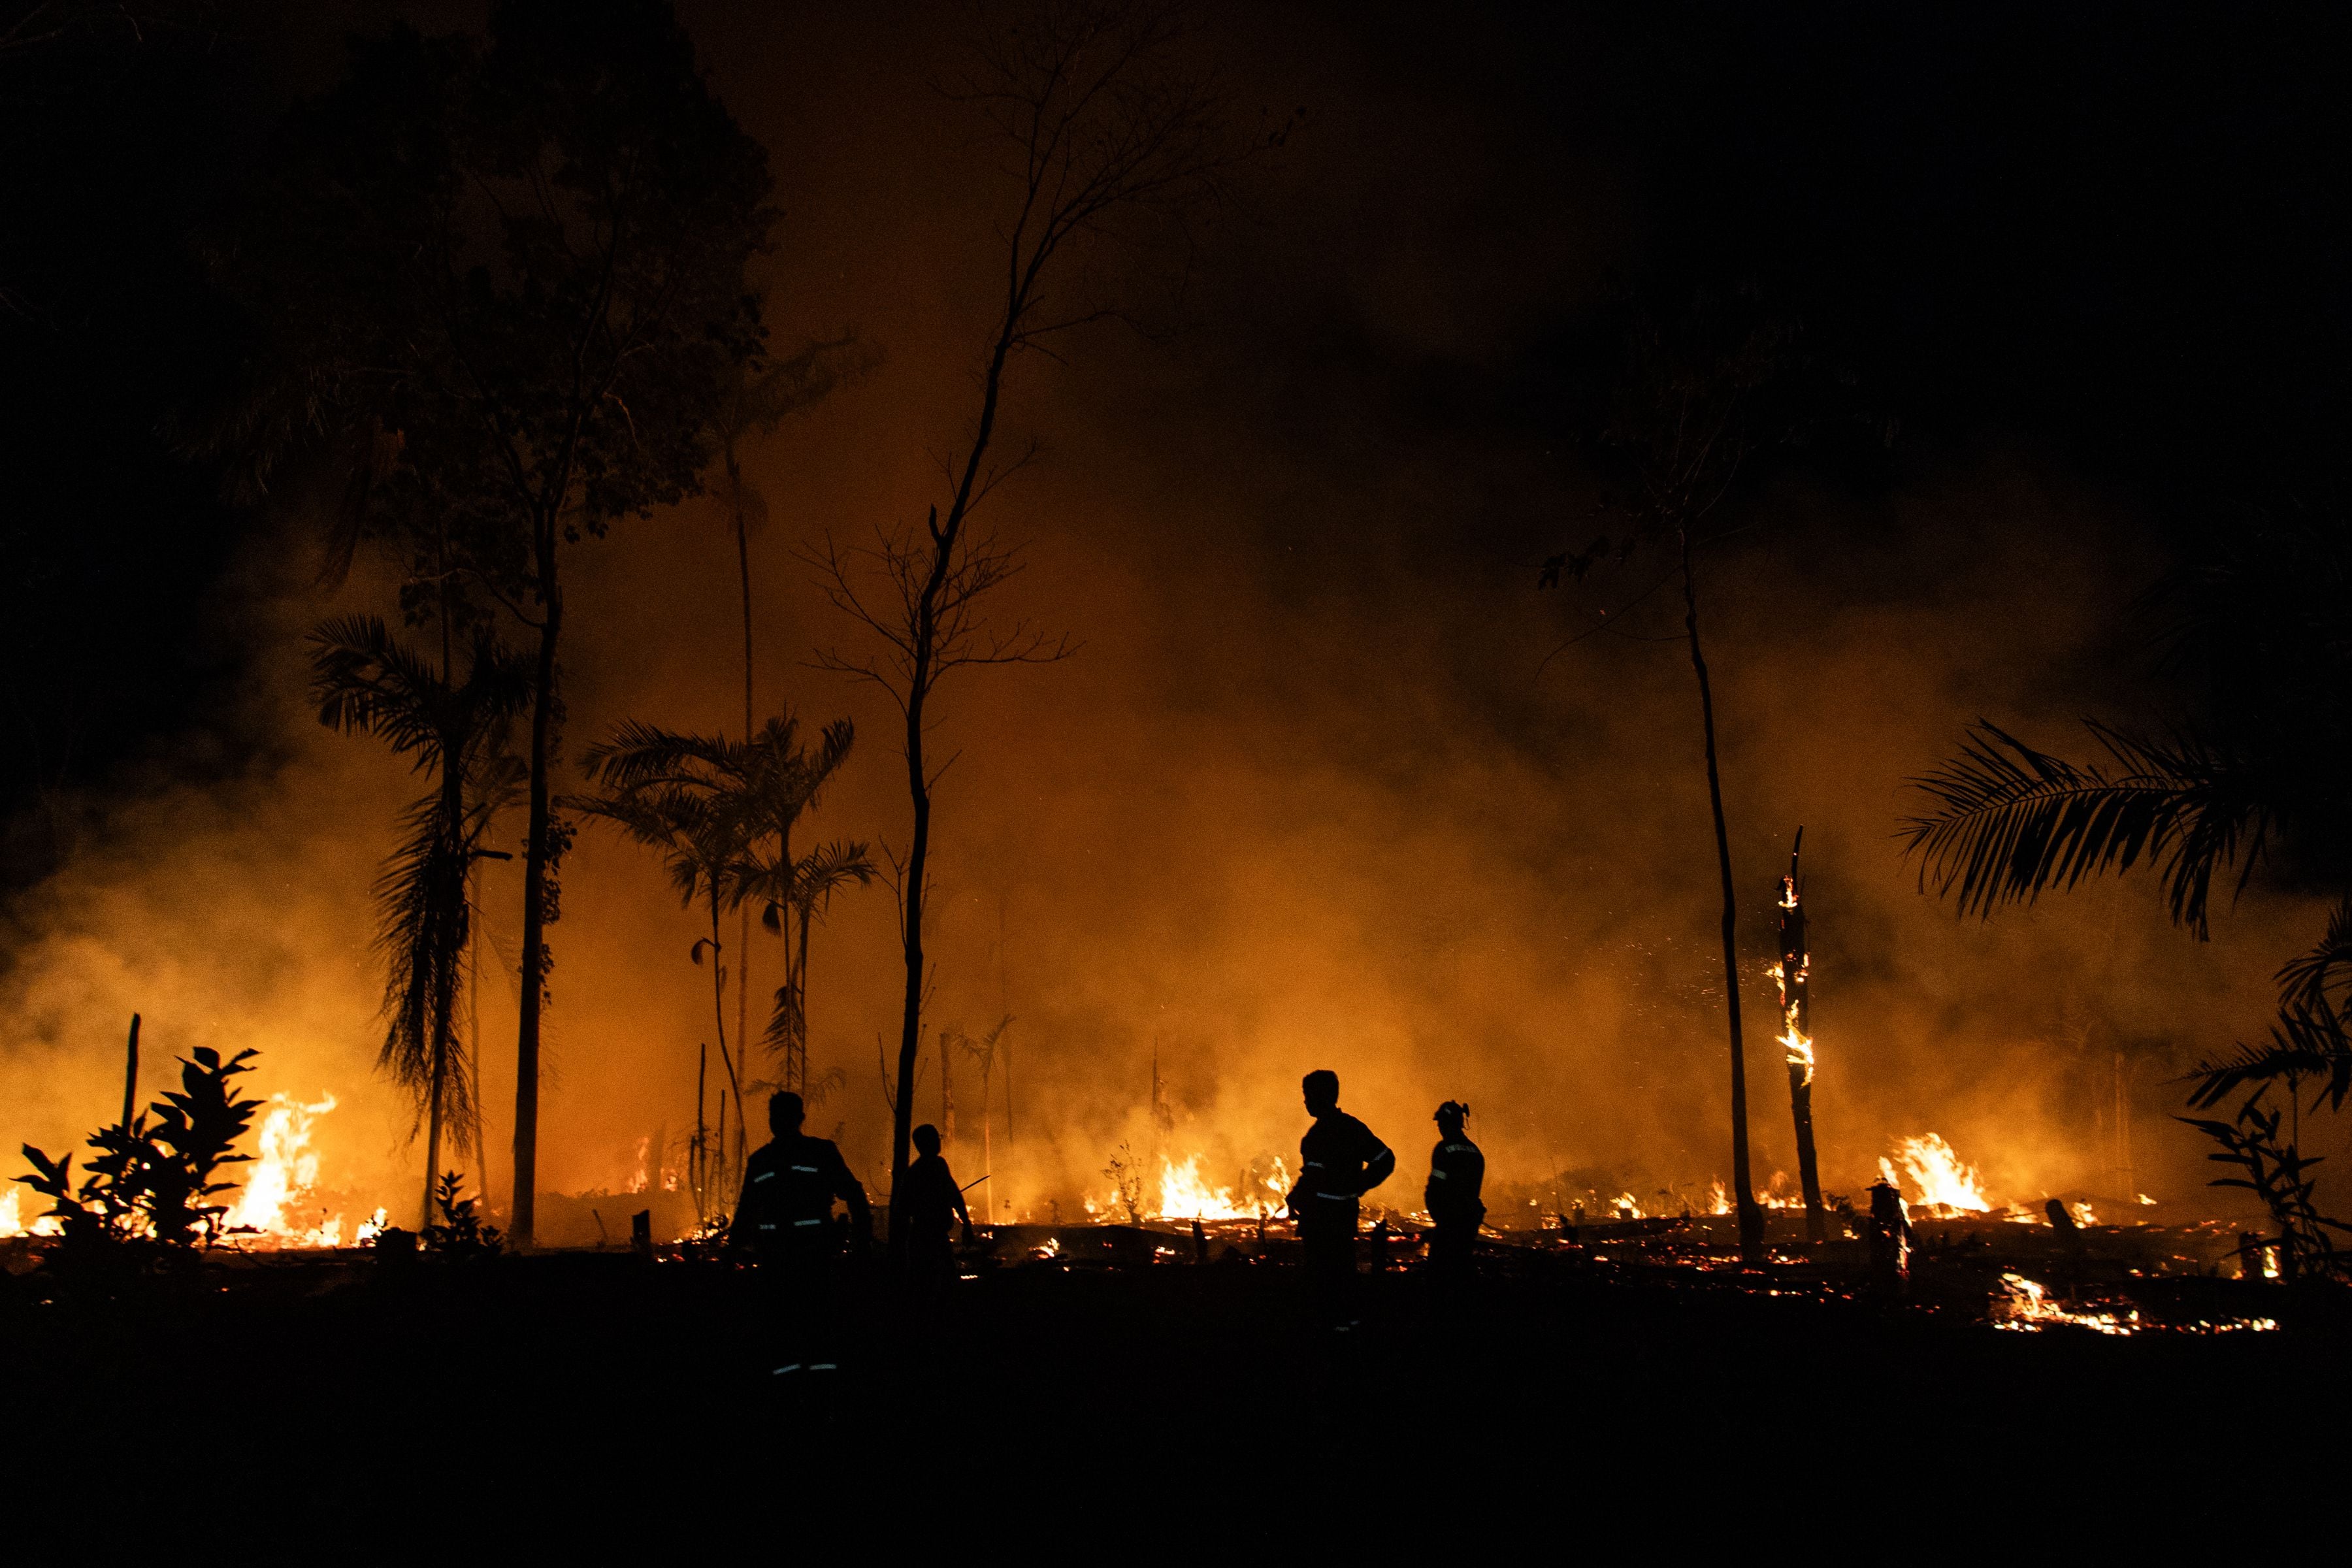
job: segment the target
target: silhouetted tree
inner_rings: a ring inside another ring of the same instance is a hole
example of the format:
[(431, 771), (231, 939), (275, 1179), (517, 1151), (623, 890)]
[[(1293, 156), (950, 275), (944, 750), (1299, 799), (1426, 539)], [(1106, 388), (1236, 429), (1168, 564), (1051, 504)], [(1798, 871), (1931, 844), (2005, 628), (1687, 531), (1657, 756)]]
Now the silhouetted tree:
[(498, 814), (516, 803), (523, 783), (520, 763), (506, 750), (513, 721), (531, 700), (531, 671), (527, 661), (499, 645), (485, 627), (474, 637), (468, 671), (460, 682), (446, 661), (437, 668), (373, 616), (349, 616), (328, 622), (312, 634), (312, 695), (323, 725), (383, 739), (433, 785), (404, 816), (404, 837), (377, 879), (378, 952), (385, 967), (383, 1011), (387, 1028), (379, 1065), (413, 1096), (426, 1128), (426, 1154), (418, 1226), (431, 1225), (444, 1119), (454, 1120), (461, 1147), (471, 1142), (477, 1119), (471, 1040), (458, 1027), (457, 1008), (473, 935), (469, 877)]
[(792, 920), (797, 937), (787, 952), (787, 982), (776, 991), (766, 1037), (769, 1047), (785, 1058), (784, 1086), (807, 1096), (810, 1081), (806, 1051), (810, 1036), (808, 984), (810, 944), (813, 926), (828, 910), (833, 895), (851, 886), (868, 886), (877, 872), (864, 842), (837, 840), (820, 847), (790, 867), (788, 876), (778, 878), (767, 868), (755, 868), (747, 890), (755, 898), (782, 883), (782, 897), (770, 895), (761, 913), (763, 921), (771, 931), (782, 931), (784, 919)]
[(813, 746), (801, 743), (797, 721), (787, 715), (770, 719), (748, 742), (672, 731), (633, 721), (583, 755), (583, 767), (604, 791), (568, 803), (584, 815), (614, 822), (639, 842), (660, 851), (674, 885), (688, 904), (701, 899), (709, 918), (709, 935), (694, 942), (689, 956), (699, 965), (706, 944), (710, 953), (717, 1037), (736, 1108), (739, 1155), (745, 1135), (742, 1082), (726, 1036), (726, 969), (721, 956), (720, 917), (759, 891), (772, 895), (789, 873), (791, 831), (851, 751), (855, 732), (846, 720), (826, 725)]
[(891, 1247), (903, 1249), (899, 1178), (908, 1163), (927, 973), (923, 927), (932, 835), (932, 791), (940, 772), (925, 756), (939, 682), (961, 668), (1057, 660), (1070, 648), (1024, 621), (994, 627), (983, 608), (992, 593), (1021, 570), (1019, 549), (974, 526), (974, 512), (1000, 483), (1036, 455), (1034, 443), (1007, 463), (992, 461), (1006, 371), (1015, 357), (1073, 327), (1125, 316), (1122, 306), (1067, 275), (1092, 244), (1141, 220), (1177, 223), (1217, 192), (1222, 177), (1245, 152), (1226, 137), (1223, 100), (1213, 81), (1186, 71), (1180, 10), (1165, 5), (1046, 3), (983, 14), (969, 66), (949, 85), (949, 94), (985, 117), (998, 134), (1011, 188), (1000, 228), (1000, 292), (982, 353), (977, 418), (961, 449), (943, 468), (949, 494), (919, 524), (877, 529), (871, 545), (845, 546), (829, 535), (810, 559), (834, 606), (874, 635), (877, 652), (824, 651), (823, 665), (885, 689), (899, 708), (912, 822), (904, 851), (894, 856), (905, 973), (893, 1112)]
[[(750, 532), (767, 518), (769, 508), (764, 495), (744, 472), (741, 460), (745, 444), (777, 428), (790, 416), (815, 405), (837, 388), (863, 377), (881, 362), (879, 351), (852, 331), (835, 339), (811, 341), (791, 356), (772, 362), (741, 361), (715, 422), (727, 500), (737, 550), (742, 632), (744, 735), (754, 735), (756, 710)], [(737, 952), (738, 1039), (748, 1039), (748, 1000), (751, 982), (749, 903), (742, 906)]]
[(1597, 420), (1595, 454), (1618, 483), (1609, 500), (1628, 521), (1625, 532), (1548, 559), (1538, 579), (1544, 588), (1583, 578), (1597, 563), (1663, 552), (1667, 570), (1641, 596), (1672, 583), (1683, 602), (1683, 637), (1696, 678), (1705, 764), (1720, 886), (1720, 921), (1731, 1087), (1733, 1183), (1742, 1259), (1750, 1266), (1763, 1261), (1763, 1213), (1755, 1199), (1750, 1167), (1746, 1068), (1737, 952), (1738, 900), (1721, 786), (1712, 684), (1701, 635), (1698, 563), (1723, 530), (1717, 514), (1754, 455), (1788, 437), (1766, 395), (1786, 374), (1792, 333), (1748, 296), (1701, 291), (1674, 318), (1635, 305), (1627, 311), (1620, 370)]
[(541, 1019), (550, 994), (546, 926), (555, 911), (554, 865), (565, 835), (552, 810), (567, 547), (703, 489), (721, 407), (743, 364), (759, 357), (762, 329), (743, 274), (772, 225), (764, 153), (730, 119), (698, 73), (689, 39), (662, 0), (504, 0), (491, 9), (487, 39), (425, 37), (404, 26), (357, 44), (342, 84), (289, 118), (267, 219), (226, 258), (264, 343), (256, 387), (221, 437), (257, 455), (257, 481), (274, 455), (308, 447), (335, 456), (360, 495), (388, 489), (405, 515), (446, 521), (451, 563), (530, 629), (536, 642), (525, 848), (511, 1238), (527, 1246), (533, 1233)]

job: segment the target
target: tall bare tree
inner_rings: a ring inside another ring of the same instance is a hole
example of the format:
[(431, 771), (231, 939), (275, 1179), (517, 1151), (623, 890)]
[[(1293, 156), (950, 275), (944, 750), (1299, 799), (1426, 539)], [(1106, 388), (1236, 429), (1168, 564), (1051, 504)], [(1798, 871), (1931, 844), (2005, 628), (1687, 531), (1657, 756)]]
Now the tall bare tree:
[(1720, 775), (1713, 687), (1701, 633), (1698, 563), (1722, 530), (1717, 513), (1754, 454), (1780, 439), (1760, 395), (1785, 369), (1790, 329), (1741, 296), (1701, 292), (1678, 317), (1633, 308), (1624, 326), (1622, 363), (1599, 420), (1597, 452), (1624, 485), (1616, 500), (1630, 526), (1623, 537), (1602, 537), (1545, 562), (1538, 585), (1555, 588), (1607, 560), (1622, 563), (1644, 552), (1666, 555), (1666, 569), (1640, 596), (1671, 584), (1680, 591), (1684, 642), (1694, 671), (1720, 892), (1720, 929), (1732, 1110), (1731, 1160), (1741, 1257), (1749, 1266), (1763, 1262), (1763, 1215), (1755, 1199), (1750, 1163), (1746, 1066), (1738, 955), (1738, 900)]
[(1047, 4), (982, 13), (970, 63), (946, 88), (994, 128), (1006, 177), (997, 302), (982, 353), (977, 416), (960, 450), (944, 465), (945, 505), (931, 504), (921, 524), (877, 529), (870, 545), (845, 546), (830, 536), (809, 556), (834, 606), (871, 634), (877, 650), (821, 652), (822, 665), (886, 689), (900, 710), (911, 822), (904, 850), (896, 857), (905, 977), (893, 1113), (892, 1248), (903, 1247), (902, 1173), (908, 1163), (926, 978), (925, 913), (932, 841), (932, 791), (944, 766), (926, 754), (939, 683), (960, 668), (1058, 660), (1071, 647), (1024, 621), (993, 626), (985, 608), (991, 595), (1020, 571), (1020, 550), (974, 523), (974, 512), (1003, 479), (1035, 455), (1034, 442), (1008, 462), (993, 458), (1006, 374), (1015, 359), (1073, 328), (1125, 315), (1122, 304), (1075, 263), (1136, 223), (1175, 222), (1218, 192), (1222, 177), (1243, 153), (1226, 135), (1224, 103), (1213, 79), (1187, 68), (1182, 12), (1163, 5)]

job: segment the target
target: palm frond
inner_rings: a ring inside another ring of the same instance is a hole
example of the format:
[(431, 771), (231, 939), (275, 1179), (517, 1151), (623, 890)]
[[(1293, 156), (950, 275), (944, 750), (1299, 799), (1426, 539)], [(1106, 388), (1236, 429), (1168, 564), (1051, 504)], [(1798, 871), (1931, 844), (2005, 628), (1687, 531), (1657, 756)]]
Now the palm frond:
[(386, 740), (398, 752), (413, 754), (419, 768), (429, 766), (440, 752), (450, 700), (448, 685), (428, 661), (394, 636), (380, 616), (351, 616), (325, 621), (311, 633), (311, 693), (321, 724), (344, 732), (373, 734)]
[(2194, 1085), (2189, 1102), (2192, 1109), (2209, 1108), (2245, 1089), (2257, 1091), (2282, 1081), (2297, 1089), (2305, 1082), (2318, 1082), (2321, 1096), (2338, 1110), (2352, 1094), (2352, 1024), (2322, 995), (2284, 1005), (2267, 1037), (2258, 1043), (2238, 1043), (2228, 1055), (2199, 1062), (2190, 1074)]
[(789, 982), (775, 991), (769, 1020), (763, 1032), (763, 1043), (772, 1054), (783, 1054), (798, 1044), (804, 1037), (806, 1023), (804, 1002), (798, 982)]
[(797, 908), (821, 913), (834, 893), (851, 885), (868, 886), (879, 873), (868, 855), (867, 846), (862, 841), (835, 840), (824, 845), (801, 859), (793, 870), (790, 901)]
[(2205, 936), (2213, 876), (2236, 863), (2241, 889), (2260, 858), (2271, 814), (2249, 772), (2226, 752), (2184, 739), (2167, 745), (2135, 739), (2095, 723), (2088, 726), (2113, 760), (2113, 768), (2078, 765), (2034, 749), (1988, 721), (1971, 728), (1960, 754), (1935, 773), (1912, 782), (1939, 803), (1939, 811), (1908, 819), (1902, 830), (1906, 854), (1921, 857), (1920, 884), (1954, 896), (1960, 912), (1985, 915), (2010, 902), (2032, 903), (2043, 890), (2071, 889), (2087, 877), (2126, 871), (2143, 858), (2160, 859), (2173, 920)]
[(611, 789), (631, 789), (661, 783), (699, 782), (708, 786), (740, 771), (738, 742), (688, 732), (675, 731), (638, 721), (627, 721), (616, 728), (610, 739), (589, 748), (583, 755), (583, 767), (591, 778)]
[(2311, 1008), (2328, 1004), (2332, 994), (2342, 992), (2347, 984), (2345, 973), (2352, 970), (2352, 897), (2347, 897), (2335, 907), (2321, 942), (2311, 951), (2290, 961), (2278, 971), (2275, 979), (2280, 988), (2282, 1008)]
[(730, 885), (730, 866), (734, 858), (732, 835), (707, 793), (677, 784), (656, 783), (564, 798), (564, 807), (587, 817), (614, 823), (637, 843), (660, 854), (667, 875), (685, 904), (715, 888), (724, 890)]
[(438, 792), (415, 802), (404, 816), (404, 836), (374, 884), (380, 922), (375, 945), (385, 970), (383, 1009), (386, 1030), (378, 1065), (398, 1084), (415, 1097), (420, 1111), (429, 1107), (436, 1053), (441, 1060), (443, 1113), (470, 1126), (473, 1084), (455, 1017), (470, 931), (470, 908), (465, 894), (465, 879), (472, 858), (464, 824), (448, 822)]

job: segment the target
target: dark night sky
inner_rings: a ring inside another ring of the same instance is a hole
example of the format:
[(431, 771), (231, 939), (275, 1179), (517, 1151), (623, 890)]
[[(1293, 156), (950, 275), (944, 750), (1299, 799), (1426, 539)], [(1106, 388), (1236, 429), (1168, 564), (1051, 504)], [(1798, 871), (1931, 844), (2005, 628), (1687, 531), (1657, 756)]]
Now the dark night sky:
[[(1245, 336), (1267, 387), (1342, 386), (1404, 426), (1543, 445), (1604, 281), (1753, 280), (1805, 320), (1818, 350), (1849, 368), (1904, 433), (1895, 458), (1841, 476), (1865, 495), (1921, 454), (2020, 443), (2124, 498), (2135, 524), (2162, 538), (2329, 482), (2345, 430), (2347, 102), (2338, 87), (2349, 20), (2336, 7), (2125, 5), (1941, 7), (1580, 5), (1484, 15), (1416, 5), (1306, 8), (1228, 27), (1253, 47), (1333, 64), (1318, 80), (1285, 81), (1244, 59), (1247, 88), (1302, 99), (1308, 139), (1362, 135), (1341, 153), (1371, 199), (1319, 216), (1316, 244), (1390, 246), (1412, 258), (1402, 313), (1442, 316), (1435, 331), (1380, 334), (1341, 310), (1318, 310), (1313, 247), (1286, 245), (1284, 213), (1258, 210), (1261, 273)], [(196, 7), (138, 42), (110, 26), (0, 63), (5, 127), (5, 445), (9, 683), (17, 704), (6, 798), (21, 814), (37, 780), (89, 784), (202, 719), (236, 651), (191, 592), (232, 554), (242, 525), (159, 440), (159, 426), (238, 351), (220, 331), (187, 250), (213, 201), (236, 188), (277, 100), (331, 58), (332, 24), (259, 6)], [(705, 31), (742, 29), (755, 13), (711, 7)], [(11, 875), (38, 850), (17, 833)]]
[[(2347, 423), (2347, 16), (2337, 7), (2131, 4), (1757, 6), (1630, 3), (1486, 11), (1418, 5), (1212, 8), (1209, 33), (1245, 107), (1305, 117), (1216, 234), (1170, 343), (1094, 342), (1076, 371), (1031, 381), (1066, 449), (1040, 479), (1040, 515), (1056, 517), (1108, 474), (1130, 499), (1209, 469), (1255, 503), (1133, 544), (1122, 569), (1165, 573), (1202, 659), (1121, 655), (1115, 635), (1072, 682), (1145, 670), (1118, 699), (1171, 716), (1219, 710), (1221, 680), (1334, 714), (1360, 695), (1349, 636), (1381, 638), (1382, 658), (1462, 667), (1429, 696), (1451, 716), (1429, 749), (1493, 747), (1563, 777), (1528, 647), (1486, 641), (1468, 593), (1524, 619), (1537, 558), (1582, 529), (1591, 484), (1566, 428), (1610, 294), (1750, 284), (1793, 316), (1889, 445), (1841, 438), (1802, 453), (1761, 490), (1746, 562), (1773, 561), (1796, 614), (1820, 613), (1823, 660), (1936, 659), (2015, 628), (1965, 629), (1984, 577), (2055, 562), (2046, 605), (2025, 581), (2004, 602), (2087, 630), (2019, 639), (2017, 689), (1935, 695), (2063, 713), (2147, 698), (2143, 628), (2122, 610), (2172, 554), (2248, 511), (2335, 496)], [(170, 778), (234, 777), (286, 742), (285, 714), (257, 715), (247, 667), (280, 653), (287, 619), (260, 603), (290, 584), (253, 563), (284, 521), (225, 506), (212, 475), (172, 455), (164, 433), (238, 361), (238, 330), (208, 296), (194, 251), (236, 199), (278, 108), (332, 77), (341, 27), (404, 15), (447, 26), (467, 6), (190, 5), (135, 39), (101, 19), (59, 45), (0, 58), (0, 551), (5, 560), (7, 884), (37, 882), (110, 801)], [(941, 10), (683, 5), (718, 90), (771, 153), (787, 219), (775, 265), (784, 335), (855, 319), (885, 334), (896, 381), (876, 391), (933, 415), (964, 373), (918, 307), (956, 302), (940, 236), (970, 237), (968, 168), (939, 154), (919, 80), (941, 57)], [(1421, 786), (1411, 749), (1336, 721), (1314, 748)], [(1870, 787), (1934, 763), (1931, 731), (1869, 758)], [(1281, 626), (1247, 623), (1202, 583), (1232, 582), (1234, 605), (1271, 605)], [(582, 647), (583, 711), (594, 710), (599, 655)], [(1425, 622), (1395, 582), (1437, 584)], [(1588, 713), (1570, 733), (1599, 749), (1613, 731)], [(1856, 950), (1849, 962), (1897, 974), (1895, 956)], [(1993, 525), (1975, 519), (1988, 493), (2014, 507)], [(1102, 531), (1055, 524), (1048, 535), (1096, 545)]]

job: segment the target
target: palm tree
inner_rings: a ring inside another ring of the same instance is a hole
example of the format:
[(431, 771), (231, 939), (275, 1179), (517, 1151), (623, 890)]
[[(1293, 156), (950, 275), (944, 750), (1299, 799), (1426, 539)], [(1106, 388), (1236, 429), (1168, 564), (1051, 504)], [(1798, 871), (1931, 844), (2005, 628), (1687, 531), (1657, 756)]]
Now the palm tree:
[[(737, 362), (714, 424), (723, 465), (725, 490), (737, 549), (743, 657), (743, 719), (746, 742), (756, 736), (752, 599), (748, 533), (769, 514), (766, 499), (742, 471), (742, 447), (750, 439), (773, 432), (787, 416), (813, 406), (838, 388), (862, 378), (881, 362), (880, 352), (852, 331), (835, 340), (812, 340), (790, 358), (759, 363)], [(748, 1038), (748, 999), (750, 985), (750, 910), (746, 904), (738, 933), (738, 1039)]]
[(812, 925), (828, 910), (833, 894), (852, 885), (868, 886), (877, 873), (864, 842), (837, 840), (823, 846), (790, 867), (788, 875), (778, 876), (773, 868), (760, 868), (746, 887), (751, 897), (766, 897), (761, 920), (770, 931), (782, 932), (787, 911), (796, 927), (797, 942), (788, 948), (787, 983), (776, 990), (765, 1038), (771, 1049), (784, 1057), (784, 1087), (806, 1094), (809, 1082), (807, 1058), (808, 1038), (807, 981)]
[(708, 912), (709, 935), (698, 938), (689, 949), (689, 961), (701, 967), (706, 945), (709, 951), (717, 1039), (736, 1110), (738, 1143), (741, 1143), (744, 1106), (741, 1084), (727, 1038), (725, 999), (728, 972), (721, 959), (720, 912), (733, 906), (732, 874), (740, 855), (740, 829), (716, 794), (674, 779), (632, 779), (629, 747), (656, 733), (642, 726), (625, 725), (613, 742), (591, 750), (583, 760), (589, 777), (608, 786), (601, 795), (571, 797), (565, 804), (585, 816), (613, 822), (636, 842), (657, 851), (686, 907), (700, 900)]
[[(745, 1152), (741, 1079), (726, 1038), (726, 969), (720, 960), (720, 915), (741, 906), (756, 886), (772, 889), (782, 886), (774, 868), (790, 865), (791, 829), (849, 753), (855, 733), (847, 720), (825, 725), (814, 747), (800, 743), (797, 720), (787, 714), (771, 719), (747, 742), (675, 731), (632, 721), (583, 756), (583, 768), (604, 791), (571, 803), (586, 815), (614, 822), (638, 842), (659, 850), (685, 903), (704, 902), (710, 933), (694, 943), (689, 955), (698, 966), (706, 943), (711, 952), (715, 1024), (737, 1115), (739, 1154)], [(787, 934), (786, 973), (793, 973), (793, 959)]]
[(2345, 1015), (2352, 977), (2352, 830), (2339, 806), (2352, 756), (2352, 647), (2342, 609), (2352, 583), (2352, 542), (2334, 519), (2265, 519), (2230, 533), (2202, 560), (2173, 574), (2149, 602), (2178, 607), (2162, 637), (2165, 668), (2186, 682), (2199, 714), (2158, 736), (2088, 723), (2105, 760), (2081, 764), (2042, 752), (1992, 723), (1979, 721), (1950, 762), (1915, 782), (1936, 805), (1904, 826), (1906, 854), (1919, 858), (1921, 885), (1952, 897), (1960, 913), (1980, 915), (2147, 862), (2163, 880), (2172, 921), (2205, 940), (2216, 880), (2233, 876), (2232, 898), (2262, 869), (2286, 889), (2332, 896), (2336, 906), (2318, 943), (2278, 969), (2279, 1009), (2267, 1038), (2200, 1063), (2191, 1105), (2209, 1106), (2243, 1088), (2318, 1079), (2336, 1109), (2352, 1094), (2352, 1026)]
[(434, 780), (433, 787), (404, 814), (404, 837), (373, 886), (380, 916), (376, 945), (386, 969), (383, 1009), (388, 1026), (379, 1063), (415, 1098), (427, 1129), (422, 1222), (429, 1225), (445, 1119), (454, 1119), (459, 1146), (474, 1142), (477, 1121), (469, 1047), (457, 1022), (457, 1001), (472, 937), (468, 878), (498, 814), (520, 798), (523, 766), (504, 749), (509, 729), (532, 696), (531, 668), (485, 633), (476, 638), (465, 680), (454, 682), (447, 657), (438, 668), (394, 637), (380, 616), (347, 616), (325, 623), (312, 634), (312, 694), (321, 722), (331, 729), (381, 737)]

